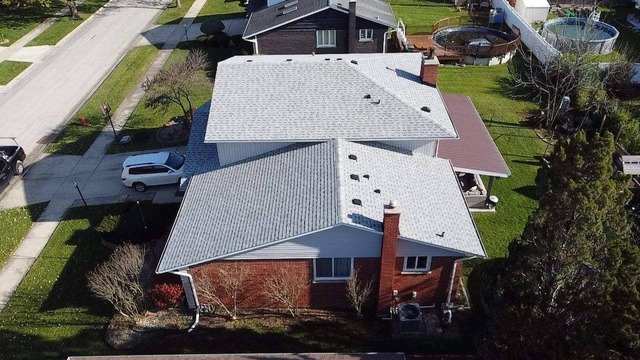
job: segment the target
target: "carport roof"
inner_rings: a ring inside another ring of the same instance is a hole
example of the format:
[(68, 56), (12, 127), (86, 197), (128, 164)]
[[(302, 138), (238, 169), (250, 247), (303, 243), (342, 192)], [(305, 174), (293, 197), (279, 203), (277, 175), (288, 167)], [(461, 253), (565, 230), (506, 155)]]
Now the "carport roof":
[(511, 174), (507, 165), (471, 100), (468, 96), (442, 93), (443, 99), (450, 117), (459, 135), (459, 139), (451, 140), (439, 140), (438, 144), (437, 157), (449, 159), (456, 171), (475, 173), (488, 176), (507, 177)]

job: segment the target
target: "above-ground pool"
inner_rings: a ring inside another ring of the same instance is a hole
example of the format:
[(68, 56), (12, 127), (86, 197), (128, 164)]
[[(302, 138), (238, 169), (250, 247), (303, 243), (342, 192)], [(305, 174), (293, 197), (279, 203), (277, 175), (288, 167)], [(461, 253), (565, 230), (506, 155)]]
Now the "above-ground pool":
[(607, 54), (613, 51), (614, 45), (619, 33), (615, 27), (605, 23), (584, 18), (556, 18), (545, 22), (542, 31), (542, 35), (546, 40), (550, 44), (558, 50), (562, 52), (586, 52), (596, 54)]
[(509, 60), (517, 48), (519, 40), (508, 34), (494, 29), (484, 27), (472, 26), (461, 26), (457, 27), (446, 28), (436, 31), (433, 35), (433, 40), (440, 49), (436, 52), (444, 55), (437, 55), (440, 57), (449, 57), (453, 58), (457, 54), (460, 58), (464, 57), (465, 64), (488, 65), (492, 65), (502, 63)]

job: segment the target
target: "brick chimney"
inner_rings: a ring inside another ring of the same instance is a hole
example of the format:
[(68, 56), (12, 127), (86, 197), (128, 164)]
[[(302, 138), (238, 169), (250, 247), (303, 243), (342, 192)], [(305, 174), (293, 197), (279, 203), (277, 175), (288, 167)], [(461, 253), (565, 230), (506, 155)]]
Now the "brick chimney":
[(394, 276), (399, 229), (400, 210), (396, 202), (392, 200), (388, 206), (385, 205), (383, 221), (383, 232), (381, 250), (379, 285), (377, 307), (377, 313), (381, 316), (389, 316), (389, 310), (394, 303), (393, 298), (394, 284), (393, 280)]
[(357, 30), (356, 21), (356, 8), (357, 4), (356, 0), (349, 0), (349, 11), (348, 34), (348, 53), (356, 53), (356, 46), (359, 39), (359, 35)]
[(434, 87), (436, 87), (437, 82), (438, 68), (440, 64), (437, 58), (434, 53), (435, 48), (430, 48), (428, 53), (423, 54), (420, 76), (424, 84)]

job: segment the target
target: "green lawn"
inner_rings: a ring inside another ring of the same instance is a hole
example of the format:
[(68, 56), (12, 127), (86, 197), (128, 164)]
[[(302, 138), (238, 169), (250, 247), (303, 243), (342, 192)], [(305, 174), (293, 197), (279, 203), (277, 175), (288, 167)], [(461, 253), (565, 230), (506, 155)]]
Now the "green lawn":
[(83, 3), (78, 5), (78, 8), (80, 19), (75, 20), (66, 15), (61, 17), (50, 27), (27, 44), (27, 46), (52, 45), (55, 45), (73, 30), (104, 5), (109, 0), (85, 0)]
[(178, 24), (182, 19), (185, 14), (193, 4), (195, 0), (181, 0), (181, 7), (177, 7), (175, 0), (174, 0), (161, 15), (156, 21), (155, 23), (160, 25), (171, 24)]
[(53, 0), (48, 8), (39, 8), (35, 7), (31, 8), (10, 8), (0, 7), (0, 46), (8, 46), (16, 41), (42, 23), (46, 19), (51, 17), (60, 9), (64, 6), (64, 2)]
[(496, 213), (475, 213), (474, 218), (478, 227), (489, 256), (493, 258), (505, 256), (509, 242), (520, 235), (529, 215), (537, 206), (535, 177), (540, 164), (540, 157), (545, 149), (545, 144), (539, 139), (531, 128), (522, 126), (520, 122), (526, 113), (537, 109), (537, 105), (527, 101), (511, 99), (504, 95), (506, 84), (501, 80), (508, 76), (507, 65), (486, 67), (441, 67), (439, 71), (439, 88), (444, 92), (464, 94), (470, 96), (512, 172), (511, 177), (494, 181), (493, 194), (498, 196), (500, 200)]
[[(154, 46), (135, 47), (130, 51), (83, 106), (59, 135), (44, 151), (51, 153), (81, 155), (88, 149), (105, 125), (107, 121), (101, 116), (100, 105), (107, 100), (112, 108), (113, 115), (126, 96), (135, 86), (153, 60), (159, 50)], [(89, 127), (82, 127), (78, 120), (82, 116), (86, 117)]]
[[(138, 105), (123, 129), (122, 134), (132, 135), (133, 140), (129, 143), (121, 145), (117, 144), (112, 145), (108, 152), (115, 153), (162, 148), (169, 145), (159, 143), (156, 138), (156, 132), (174, 116), (182, 115), (182, 110), (175, 104), (171, 105), (166, 112), (159, 109), (153, 109), (145, 106), (146, 96)], [(199, 79), (192, 93), (193, 95), (192, 100), (195, 110), (211, 99), (213, 84), (207, 80), (207, 76), (211, 78), (215, 77), (211, 70), (216, 68), (217, 62), (228, 58), (238, 53), (241, 50), (231, 47), (227, 48), (208, 48), (210, 64), (208, 71), (203, 71), (198, 75)], [(180, 44), (179, 48), (175, 49), (165, 65), (165, 68), (174, 61), (179, 61), (185, 59), (192, 47), (198, 44), (195, 42), (185, 42)]]
[(194, 23), (202, 22), (207, 18), (215, 18), (222, 19), (238, 17), (245, 17), (245, 7), (241, 5), (239, 0), (207, 0), (207, 1), (194, 21)]
[(29, 67), (32, 64), (28, 62), (24, 62), (12, 61), (7, 60), (0, 63), (0, 85), (5, 85), (12, 81), (16, 77), (23, 71)]
[(445, 18), (466, 15), (467, 11), (457, 11), (455, 7), (450, 1), (439, 0), (390, 0), (396, 18), (402, 19), (407, 29), (407, 34), (427, 34), (431, 33), (432, 25), (438, 21)]
[(0, 211), (0, 223), (5, 224), (1, 233), (0, 231), (0, 267), (2, 267), (24, 237), (30, 229), (33, 223), (40, 215), (48, 203), (41, 203), (20, 208)]
[[(103, 341), (105, 327), (111, 315), (110, 305), (97, 300), (87, 291), (85, 278), (86, 274), (109, 255), (110, 250), (101, 244), (94, 228), (107, 216), (119, 218), (124, 216), (135, 219), (140, 227), (141, 221), (137, 217), (137, 209), (133, 203), (122, 203), (114, 205), (75, 208), (70, 210), (58, 227), (38, 259), (16, 291), (4, 310), (0, 314), (0, 347), (3, 359), (64, 359), (68, 356), (80, 354), (85, 355), (100, 355), (116, 353)], [(177, 205), (152, 205), (143, 202), (143, 210), (149, 219), (163, 219), (169, 227), (177, 210)]]

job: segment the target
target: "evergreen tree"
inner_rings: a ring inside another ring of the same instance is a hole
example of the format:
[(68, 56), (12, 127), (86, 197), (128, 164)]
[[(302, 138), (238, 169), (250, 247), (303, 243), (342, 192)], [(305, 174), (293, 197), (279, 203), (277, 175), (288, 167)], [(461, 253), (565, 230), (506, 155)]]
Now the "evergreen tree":
[(519, 359), (640, 358), (640, 281), (640, 253), (632, 238), (631, 222), (624, 207), (630, 197), (625, 176), (613, 170), (612, 163), (614, 144), (611, 135), (601, 136), (595, 134), (588, 138), (583, 132), (558, 140), (550, 159), (550, 167), (541, 169), (538, 179), (540, 202), (539, 208), (532, 214), (521, 237), (510, 244), (506, 266), (499, 281), (498, 297), (489, 313), (496, 314), (491, 322), (492, 334), (485, 349), (493, 349), (490, 356)]

